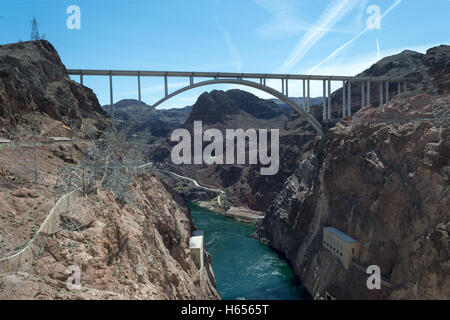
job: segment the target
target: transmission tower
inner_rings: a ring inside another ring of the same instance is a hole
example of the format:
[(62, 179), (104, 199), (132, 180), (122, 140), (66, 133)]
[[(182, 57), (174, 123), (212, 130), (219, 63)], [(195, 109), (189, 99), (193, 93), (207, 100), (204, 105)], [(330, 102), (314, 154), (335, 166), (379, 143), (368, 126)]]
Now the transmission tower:
[(31, 39), (32, 41), (36, 40), (40, 40), (41, 38), (39, 33), (38, 26), (39, 26), (35, 17), (33, 15), (33, 20), (31, 22), (32, 28), (31, 35)]

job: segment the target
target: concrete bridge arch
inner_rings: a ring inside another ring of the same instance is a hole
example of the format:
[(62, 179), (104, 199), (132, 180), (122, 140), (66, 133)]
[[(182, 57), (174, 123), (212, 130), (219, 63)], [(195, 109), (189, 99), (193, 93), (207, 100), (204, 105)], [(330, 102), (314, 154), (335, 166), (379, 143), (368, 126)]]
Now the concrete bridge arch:
[(234, 84), (241, 85), (258, 89), (267, 93), (279, 99), (287, 104), (301, 115), (314, 129), (321, 136), (323, 136), (323, 132), (321, 124), (309, 113), (306, 111), (294, 101), (285, 95), (278, 91), (265, 85), (261, 84), (251, 81), (239, 79), (215, 79), (211, 80), (208, 80), (195, 83), (192, 83), (169, 94), (152, 105), (152, 108), (156, 108), (157, 106), (179, 94), (192, 89), (204, 86), (218, 84)]

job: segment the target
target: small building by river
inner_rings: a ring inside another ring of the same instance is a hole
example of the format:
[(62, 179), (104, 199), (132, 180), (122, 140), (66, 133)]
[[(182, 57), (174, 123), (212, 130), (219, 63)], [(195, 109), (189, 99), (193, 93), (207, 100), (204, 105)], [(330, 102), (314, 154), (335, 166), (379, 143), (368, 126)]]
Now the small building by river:
[(194, 231), (191, 238), (190, 239), (190, 247), (191, 257), (199, 270), (203, 267), (204, 249), (204, 232), (202, 231)]
[(339, 259), (343, 265), (345, 269), (348, 269), (351, 263), (352, 259), (356, 259), (359, 255), (360, 243), (359, 241), (352, 238), (346, 234), (339, 230), (333, 227), (325, 227), (323, 230), (323, 246)]

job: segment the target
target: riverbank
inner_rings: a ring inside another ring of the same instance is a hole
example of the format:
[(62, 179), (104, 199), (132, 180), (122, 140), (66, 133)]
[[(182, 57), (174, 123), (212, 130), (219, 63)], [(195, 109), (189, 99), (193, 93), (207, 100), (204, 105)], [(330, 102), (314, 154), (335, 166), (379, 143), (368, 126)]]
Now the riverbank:
[(212, 211), (222, 215), (226, 217), (232, 218), (239, 221), (256, 224), (260, 222), (264, 219), (265, 213), (260, 211), (255, 211), (245, 207), (225, 206), (219, 204), (220, 196), (208, 201), (195, 201), (194, 204), (198, 206)]

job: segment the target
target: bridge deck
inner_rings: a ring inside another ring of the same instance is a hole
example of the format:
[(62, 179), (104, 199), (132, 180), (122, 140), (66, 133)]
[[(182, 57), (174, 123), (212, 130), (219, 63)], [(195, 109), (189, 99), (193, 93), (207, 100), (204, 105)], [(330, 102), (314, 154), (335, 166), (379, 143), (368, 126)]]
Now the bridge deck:
[(403, 82), (409, 80), (403, 77), (364, 77), (344, 76), (322, 75), (283, 74), (263, 73), (241, 73), (219, 72), (206, 72), (172, 71), (148, 71), (126, 70), (105, 70), (83, 69), (67, 69), (69, 75), (105, 76), (131, 76), (162, 77), (188, 77), (221, 78), (232, 78), (263, 79), (278, 79), (301, 80), (321, 80), (344, 81), (360, 81), (383, 82), (389, 81), (392, 82)]

